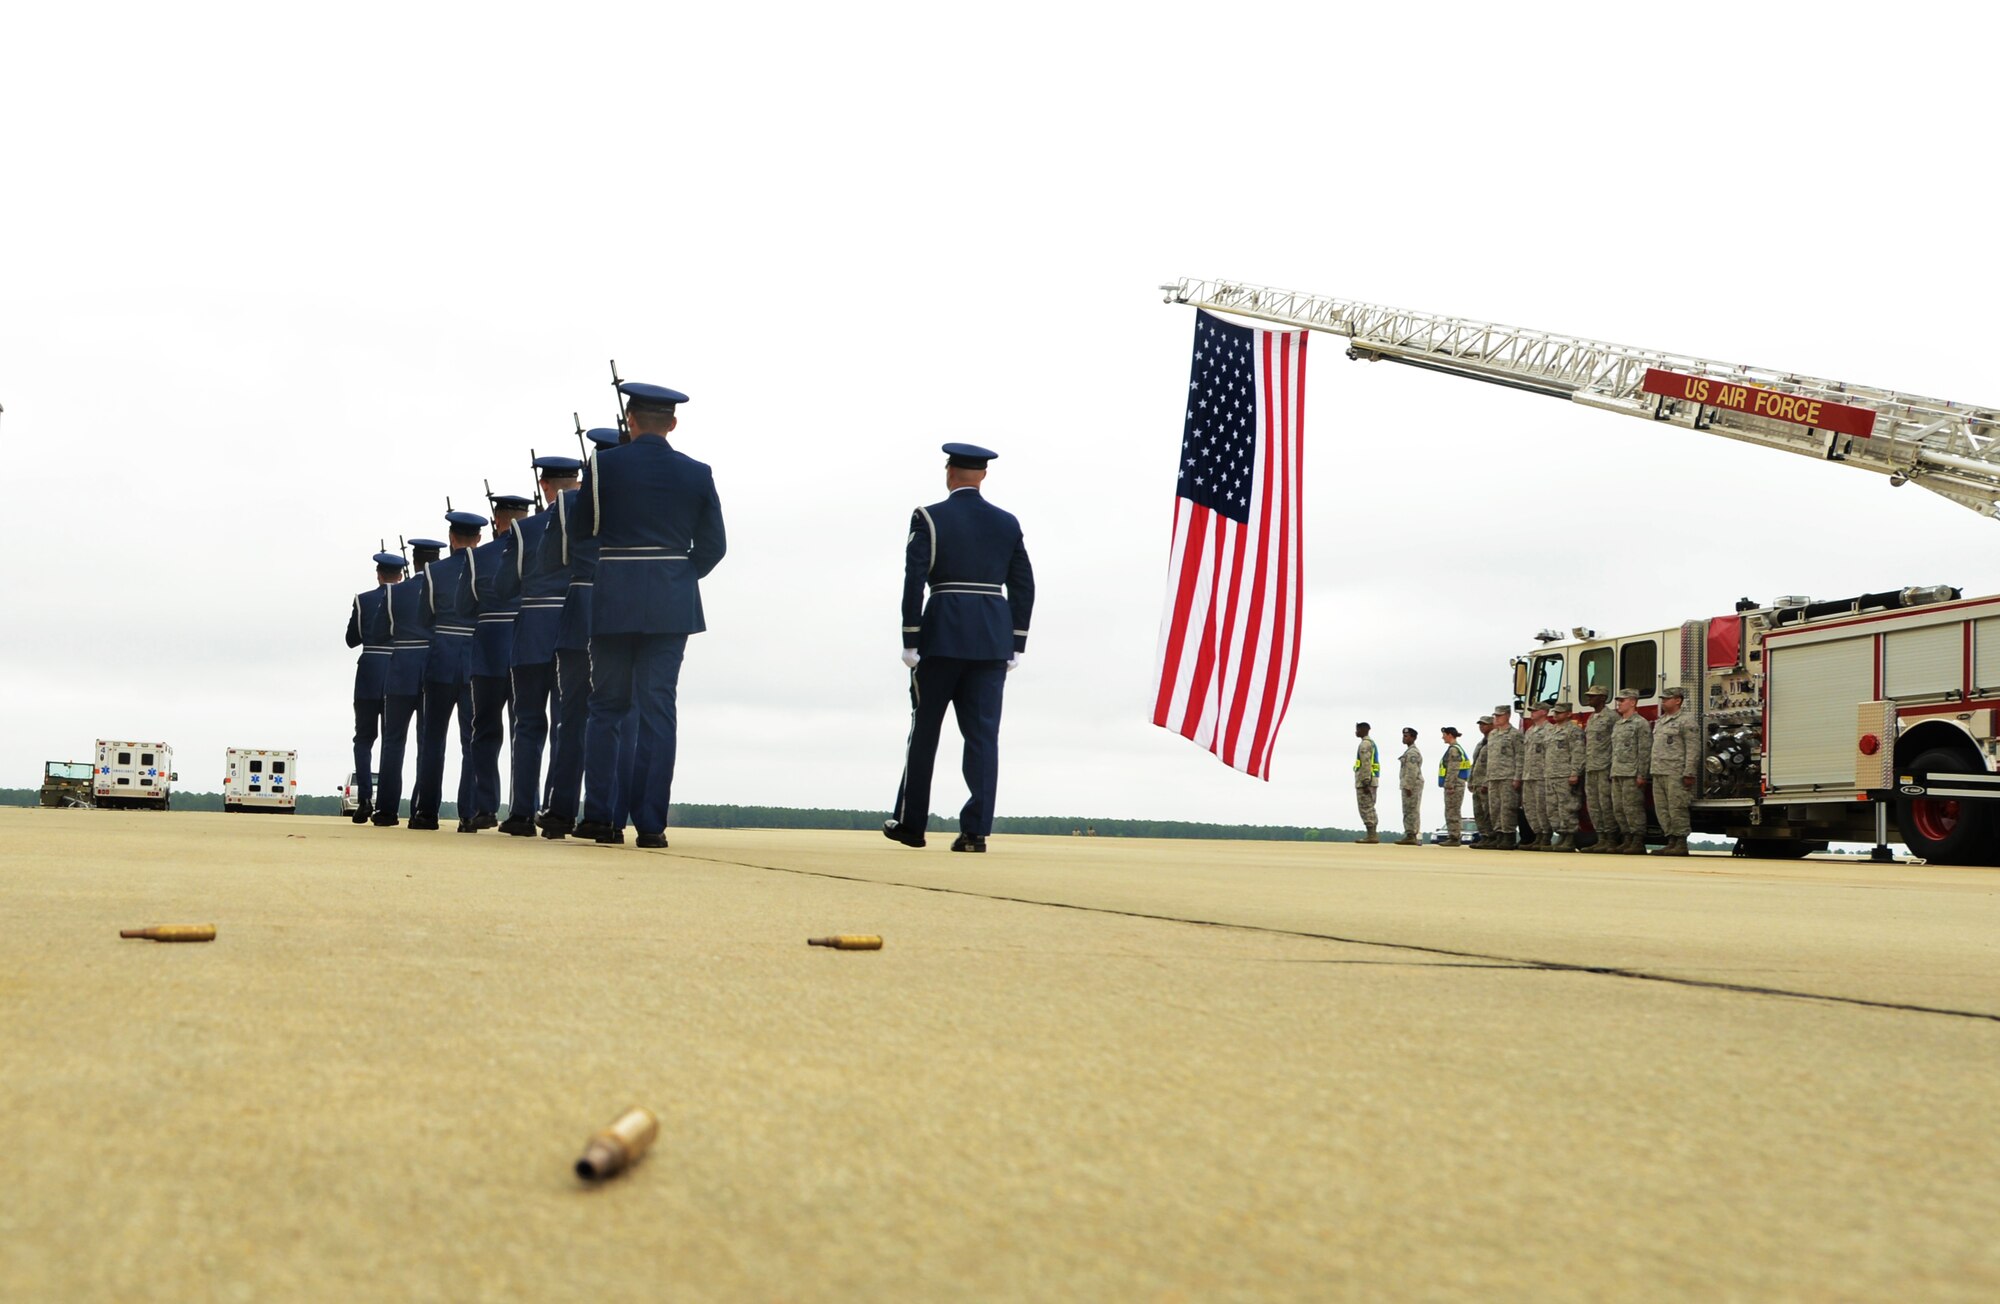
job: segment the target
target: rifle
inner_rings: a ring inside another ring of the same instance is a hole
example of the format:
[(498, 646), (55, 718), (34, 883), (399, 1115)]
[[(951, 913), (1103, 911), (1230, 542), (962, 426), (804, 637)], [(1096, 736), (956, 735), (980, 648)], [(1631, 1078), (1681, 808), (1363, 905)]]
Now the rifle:
[(534, 500), (537, 513), (545, 510), (546, 506), (540, 483), (542, 473), (540, 468), (536, 465), (539, 459), (535, 449), (531, 445), (531, 482), (534, 488)]
[(629, 430), (626, 413), (626, 401), (621, 388), (623, 382), (618, 374), (615, 359), (610, 361), (611, 375), (618, 415), (616, 424), (622, 436), (629, 436)]
[(591, 456), (586, 445), (585, 428), (581, 426), (580, 415), (573, 410), (573, 421), (575, 428), (575, 433), (579, 446), (580, 458), (588, 465)]

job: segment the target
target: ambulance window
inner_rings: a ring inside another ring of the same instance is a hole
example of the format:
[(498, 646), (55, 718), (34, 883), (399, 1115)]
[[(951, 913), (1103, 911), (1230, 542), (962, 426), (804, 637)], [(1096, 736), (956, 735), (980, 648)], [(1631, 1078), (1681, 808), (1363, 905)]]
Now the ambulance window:
[(154, 754), (150, 753), (142, 753), (139, 763), (140, 765), (150, 767), (154, 765)]
[(1564, 657), (1560, 652), (1539, 656), (1535, 659), (1528, 699), (1531, 704), (1552, 701), (1558, 696), (1563, 685)]
[(1626, 644), (1620, 651), (1620, 687), (1637, 690), (1643, 697), (1652, 697), (1659, 686), (1657, 675), (1657, 646), (1651, 640)]
[(116, 783), (120, 785), (129, 785), (131, 781), (130, 781), (129, 777), (117, 777)]
[(1587, 695), (1593, 688), (1603, 688), (1608, 696), (1610, 692), (1612, 665), (1612, 649), (1605, 647), (1582, 653), (1579, 658), (1579, 696)]
[(281, 760), (273, 761), (272, 772), (275, 774), (283, 774), (285, 771), (285, 762)]
[(123, 766), (131, 764), (131, 752), (118, 752), (117, 764)]
[(249, 769), (252, 774), (262, 773), (262, 760), (254, 759), (249, 762)]

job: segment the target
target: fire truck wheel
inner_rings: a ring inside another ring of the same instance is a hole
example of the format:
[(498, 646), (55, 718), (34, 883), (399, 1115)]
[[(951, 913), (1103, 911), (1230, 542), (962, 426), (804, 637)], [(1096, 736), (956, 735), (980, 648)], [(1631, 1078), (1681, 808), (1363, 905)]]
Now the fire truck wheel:
[[(1943, 798), (1911, 798), (1898, 801), (1897, 818), (1902, 839), (1912, 854), (1936, 864), (1983, 864), (1992, 853), (1992, 816), (1984, 805)], [(1979, 768), (1979, 764), (1948, 748), (1936, 748), (1920, 754), (1906, 770), (1899, 766), (1899, 772), (1913, 774), (1919, 781), (1932, 771), (1963, 772)]]

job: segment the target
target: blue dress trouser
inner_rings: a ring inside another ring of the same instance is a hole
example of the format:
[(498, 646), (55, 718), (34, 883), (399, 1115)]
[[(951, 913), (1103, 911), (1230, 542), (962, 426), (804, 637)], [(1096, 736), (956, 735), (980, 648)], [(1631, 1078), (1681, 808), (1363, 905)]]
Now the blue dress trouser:
[(469, 808), (461, 807), (460, 816), (497, 814), (501, 793), (500, 758), (508, 727), (511, 701), (510, 681), (507, 676), (473, 675), (470, 683), (472, 707), (469, 765), (474, 780)]
[[(541, 791), (542, 753), (552, 733), (551, 710), (551, 691), (555, 678), (555, 662), (513, 666), (511, 674), (511, 697), (514, 719), (511, 749), (511, 770), (509, 794), (510, 817), (530, 817), (538, 808)], [(561, 708), (557, 701), (556, 712), (559, 721)]]
[(382, 707), (381, 751), (379, 764), (380, 782), (375, 794), (378, 811), (399, 817), (403, 786), (403, 764), (412, 717), (420, 708), (424, 697), (420, 694), (406, 695), (392, 694), (385, 697)]
[(556, 821), (573, 821), (577, 814), (585, 761), (590, 688), (589, 653), (584, 649), (558, 648), (555, 663), (556, 723), (550, 761), (546, 807)]
[(435, 819), (439, 816), (448, 731), (454, 711), (458, 717), (461, 764), (458, 800), (462, 814), (470, 814), (469, 789), (472, 768), (464, 761), (469, 748), (472, 709), (470, 684), (427, 683), (423, 696), (419, 740), (417, 774), (412, 797), (412, 818), (423, 817)]
[(354, 702), (355, 728), (353, 743), (353, 769), (359, 802), (364, 808), (371, 805), (373, 793), (374, 746), (380, 730), (384, 705), (379, 699)]
[(591, 641), (591, 686), (586, 752), (586, 820), (611, 824), (618, 804), (617, 781), (622, 740), (634, 731), (626, 716), (636, 712), (637, 738), (649, 738), (650, 752), (643, 770), (635, 764), (629, 804), (633, 826), (642, 836), (665, 833), (676, 754), (677, 720), (677, 686), (688, 636), (684, 634), (593, 634)]
[(932, 778), (942, 722), (947, 706), (953, 707), (964, 743), (963, 772), (970, 795), (960, 814), (961, 834), (982, 838), (990, 835), (997, 790), (998, 736), (1006, 671), (1004, 660), (975, 660), (925, 655), (911, 673), (912, 719), (904, 773), (892, 812), (901, 827), (923, 831), (928, 821)]

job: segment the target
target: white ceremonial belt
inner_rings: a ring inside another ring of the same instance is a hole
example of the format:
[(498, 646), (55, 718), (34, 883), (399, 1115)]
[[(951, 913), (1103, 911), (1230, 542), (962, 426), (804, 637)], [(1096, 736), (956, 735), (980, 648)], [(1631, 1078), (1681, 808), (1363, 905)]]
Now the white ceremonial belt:
[(458, 636), (471, 636), (476, 632), (472, 627), (439, 625), (435, 627), (434, 633)]
[(397, 640), (394, 646), (397, 648), (427, 648), (429, 644), (429, 640)]
[(492, 613), (481, 614), (478, 619), (480, 623), (507, 621), (512, 621), (518, 613), (512, 612)]
[(564, 598), (559, 595), (550, 597), (527, 598), (523, 600), (522, 609), (560, 609), (564, 603)]
[(389, 655), (393, 650), (392, 646), (364, 646), (362, 650), (362, 655)]
[(930, 590), (932, 594), (967, 594), (993, 596), (1004, 596), (1003, 585), (972, 582), (945, 582), (932, 584)]
[(595, 587), (592, 581), (571, 581), (569, 586), (571, 589)]
[(660, 560), (688, 560), (688, 553), (684, 551), (675, 551), (661, 544), (661, 546), (605, 546), (600, 549), (599, 561)]

